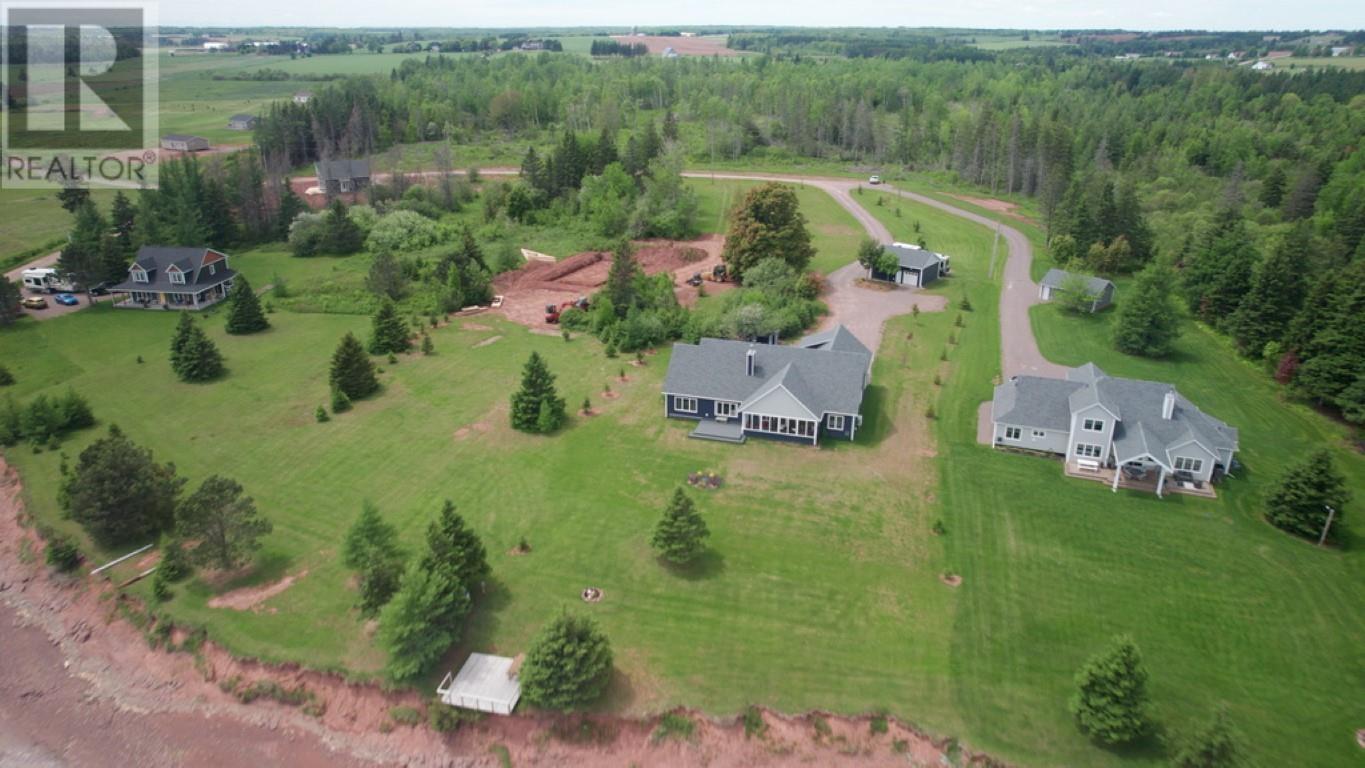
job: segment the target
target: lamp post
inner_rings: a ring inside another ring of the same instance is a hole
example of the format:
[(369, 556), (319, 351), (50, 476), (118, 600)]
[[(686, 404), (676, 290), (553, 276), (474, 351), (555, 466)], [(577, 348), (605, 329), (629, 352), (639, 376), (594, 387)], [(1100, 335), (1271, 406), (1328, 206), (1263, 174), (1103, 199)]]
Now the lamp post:
[(1328, 515), (1322, 532), (1317, 546), (1324, 546), (1329, 530), (1334, 518), (1335, 510), (1329, 505), (1324, 505), (1328, 512)]

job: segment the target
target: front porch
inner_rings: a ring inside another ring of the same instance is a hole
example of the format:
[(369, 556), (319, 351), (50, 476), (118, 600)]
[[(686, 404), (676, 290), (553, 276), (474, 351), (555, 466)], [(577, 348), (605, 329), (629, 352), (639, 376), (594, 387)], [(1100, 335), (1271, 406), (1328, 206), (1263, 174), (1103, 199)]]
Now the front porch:
[(1143, 491), (1161, 496), (1171, 493), (1206, 498), (1217, 498), (1211, 483), (1187, 480), (1162, 472), (1159, 467), (1140, 470), (1122, 467), (1116, 468), (1104, 466), (1097, 462), (1087, 462), (1083, 464), (1077, 460), (1064, 461), (1064, 471), (1067, 476), (1103, 482), (1114, 490), (1123, 489)]
[(229, 295), (230, 281), (195, 293), (143, 291), (112, 291), (116, 295), (112, 305), (118, 308), (174, 310), (196, 310), (206, 308), (222, 301)]

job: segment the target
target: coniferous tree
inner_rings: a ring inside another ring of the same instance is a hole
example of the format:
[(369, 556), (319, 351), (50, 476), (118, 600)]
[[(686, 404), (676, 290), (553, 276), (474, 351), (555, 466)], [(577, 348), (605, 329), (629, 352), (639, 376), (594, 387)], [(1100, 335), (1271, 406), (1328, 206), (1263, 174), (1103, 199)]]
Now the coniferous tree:
[(520, 676), (522, 694), (531, 703), (539, 707), (569, 711), (595, 700), (601, 695), (609, 679), (613, 658), (609, 642), (590, 618), (577, 616), (564, 612), (544, 628), (534, 640), (524, 662)]
[[(1365, 369), (1365, 262), (1355, 262), (1336, 279), (1329, 307), (1317, 320), (1318, 327), (1299, 352), (1302, 362), (1294, 377), (1294, 387), (1317, 402), (1337, 407), (1345, 413), (1355, 413), (1365, 406), (1358, 398), (1361, 390), (1356, 386)], [(1309, 301), (1319, 298), (1315, 290)], [(1302, 312), (1313, 311), (1306, 306)]]
[(391, 300), (385, 300), (372, 320), (372, 332), (369, 348), (370, 354), (393, 354), (406, 351), (410, 348), (409, 329), (407, 323), (398, 313), (396, 305)]
[[(358, 340), (353, 334), (347, 332), (332, 357), (329, 375), (329, 382), (334, 391), (346, 398), (346, 407), (349, 408), (349, 401), (366, 397), (374, 393), (379, 387), (373, 364)], [(340, 412), (334, 396), (333, 408), (334, 412)]]
[(1108, 649), (1091, 657), (1077, 673), (1075, 679), (1077, 690), (1068, 704), (1080, 728), (1098, 742), (1110, 746), (1130, 743), (1145, 733), (1148, 727), (1146, 685), (1147, 677), (1137, 645), (1129, 637), (1116, 637)]
[(375, 254), (366, 276), (366, 286), (371, 292), (385, 301), (396, 301), (402, 298), (406, 290), (406, 278), (403, 273), (402, 266), (394, 255), (386, 249)]
[(261, 307), (259, 300), (245, 276), (237, 275), (230, 296), (231, 303), (226, 324), (226, 331), (230, 334), (247, 334), (259, 332), (270, 328), (269, 323)]
[(146, 540), (172, 525), (179, 495), (184, 481), (177, 477), (174, 466), (155, 464), (150, 450), (137, 446), (115, 426), (111, 426), (107, 436), (97, 440), (82, 451), (73, 471), (63, 479), (59, 496), (67, 512), (100, 544), (108, 546)]
[(22, 296), (18, 284), (0, 275), (0, 327), (10, 325), (22, 314)]
[(1170, 286), (1175, 278), (1172, 269), (1153, 263), (1139, 274), (1127, 294), (1119, 303), (1114, 325), (1114, 344), (1116, 349), (1127, 354), (1158, 358), (1168, 355), (1180, 333), (1179, 318), (1170, 296)]
[(177, 534), (183, 538), (200, 542), (189, 555), (198, 564), (211, 564), (222, 570), (229, 570), (242, 564), (260, 547), (259, 538), (273, 532), (271, 521), (260, 516), (251, 497), (243, 496), (240, 483), (214, 474), (203, 481), (197, 490), (183, 501), (176, 512)]
[(1215, 325), (1224, 327), (1250, 287), (1253, 267), (1259, 258), (1255, 244), (1251, 238), (1239, 213), (1234, 210), (1220, 212), (1214, 227), (1190, 256), (1182, 273), (1184, 289), (1191, 310), (1201, 319)]
[(1253, 359), (1261, 356), (1268, 342), (1277, 341), (1283, 338), (1291, 321), (1303, 303), (1306, 287), (1302, 262), (1304, 254), (1308, 252), (1308, 232), (1301, 228), (1270, 250), (1255, 268), (1250, 287), (1226, 326), (1243, 353)]
[(704, 551), (704, 540), (710, 534), (705, 522), (697, 512), (692, 501), (681, 488), (677, 488), (655, 530), (651, 540), (652, 547), (665, 559), (677, 564), (686, 564), (696, 559)]
[(800, 212), (798, 199), (792, 187), (774, 181), (751, 188), (731, 215), (723, 256), (731, 276), (741, 280), (745, 271), (765, 258), (780, 257), (799, 271), (804, 270), (815, 253), (804, 215)]
[(606, 294), (618, 317), (624, 318), (630, 309), (636, 306), (639, 302), (638, 278), (642, 273), (633, 255), (629, 241), (622, 240), (614, 252), (605, 287)]
[(451, 500), (445, 500), (438, 519), (430, 524), (426, 532), (427, 550), (421, 561), (423, 569), (445, 572), (453, 583), (458, 583), (471, 590), (480, 585), (488, 576), (490, 572), (485, 549), (477, 534), (469, 528)]
[(554, 384), (555, 378), (537, 352), (532, 352), (523, 370), (521, 389), (513, 394), (511, 400), (511, 424), (514, 429), (532, 433), (547, 434), (558, 429), (566, 419), (565, 401), (558, 396)]
[(378, 642), (390, 654), (385, 666), (386, 675), (395, 682), (404, 682), (418, 677), (433, 665), (459, 638), (459, 624), (446, 621), (443, 617), (455, 615), (462, 617), (468, 613), (470, 599), (463, 586), (450, 580), (442, 571), (430, 571), (414, 564), (401, 579), (401, 585), (380, 611)]
[(1260, 195), (1260, 200), (1263, 206), (1274, 209), (1280, 207), (1284, 195), (1287, 182), (1286, 176), (1282, 167), (1276, 164), (1271, 170), (1262, 183)]
[(363, 245), (363, 235), (358, 225), (350, 219), (346, 206), (341, 200), (335, 199), (329, 206), (324, 218), (324, 233), (318, 249), (323, 253), (337, 255), (347, 255), (359, 251)]
[[(75, 211), (75, 225), (59, 255), (57, 269), (64, 274), (71, 275), (76, 283), (87, 291), (103, 279), (106, 269), (103, 259), (107, 238), (108, 224), (93, 202), (87, 201)], [(93, 298), (87, 293), (88, 300), (93, 302)]]
[(217, 378), (224, 373), (223, 359), (215, 344), (209, 339), (198, 323), (194, 321), (188, 312), (182, 312), (172, 341), (170, 359), (172, 369), (183, 382), (203, 382)]
[(397, 543), (397, 534), (392, 525), (383, 520), (376, 506), (365, 500), (360, 516), (348, 531), (343, 546), (343, 564), (359, 574), (361, 598), (360, 605), (363, 614), (372, 615), (392, 597), (402, 579), (404, 555)]
[(1300, 464), (1289, 467), (1272, 489), (1265, 503), (1265, 513), (1267, 520), (1277, 527), (1294, 534), (1315, 541), (1320, 537), (1329, 514), (1328, 508), (1335, 510), (1334, 522), (1328, 533), (1327, 541), (1338, 541), (1344, 508), (1351, 498), (1344, 478), (1335, 468), (1331, 454), (1327, 449), (1320, 449), (1311, 454)]

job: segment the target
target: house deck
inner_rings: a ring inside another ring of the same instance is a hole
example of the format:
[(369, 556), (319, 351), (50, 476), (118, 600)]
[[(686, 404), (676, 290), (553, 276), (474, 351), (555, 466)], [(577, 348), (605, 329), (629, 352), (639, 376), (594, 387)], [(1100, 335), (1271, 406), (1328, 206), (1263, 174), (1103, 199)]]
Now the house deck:
[[(1095, 469), (1083, 467), (1072, 461), (1067, 461), (1063, 463), (1066, 476), (1099, 481), (1113, 488), (1115, 473), (1120, 474), (1117, 488), (1157, 493), (1158, 472), (1154, 470), (1148, 472), (1142, 479), (1135, 479), (1117, 469), (1102, 467)], [(1163, 494), (1179, 494), (1207, 498), (1217, 498), (1212, 484), (1205, 482), (1198, 485), (1167, 475), (1161, 490)]]
[(702, 420), (690, 434), (692, 438), (712, 440), (733, 443), (743, 443), (746, 439), (741, 422), (737, 420), (726, 422), (720, 422), (708, 420)]

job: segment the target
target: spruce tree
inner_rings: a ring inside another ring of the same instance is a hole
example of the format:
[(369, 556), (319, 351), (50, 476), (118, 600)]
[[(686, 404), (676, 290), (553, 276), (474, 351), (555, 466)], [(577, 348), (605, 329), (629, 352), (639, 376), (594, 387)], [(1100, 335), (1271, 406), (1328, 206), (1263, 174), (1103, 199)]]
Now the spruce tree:
[(613, 659), (609, 641), (590, 618), (572, 615), (564, 612), (540, 632), (531, 645), (520, 674), (521, 691), (527, 701), (539, 707), (569, 711), (596, 700), (605, 688), (610, 676)]
[(1080, 728), (1099, 743), (1110, 746), (1130, 743), (1144, 734), (1148, 726), (1147, 715), (1146, 674), (1137, 645), (1129, 637), (1115, 637), (1109, 649), (1091, 657), (1077, 673), (1075, 679), (1077, 690), (1068, 704)]
[(676, 564), (687, 564), (696, 559), (704, 550), (704, 540), (709, 534), (706, 524), (696, 511), (692, 501), (681, 488), (677, 488), (655, 530), (651, 540), (652, 547), (665, 559)]
[(1327, 542), (1339, 541), (1344, 508), (1351, 498), (1345, 479), (1336, 469), (1330, 452), (1324, 448), (1311, 454), (1299, 464), (1289, 467), (1271, 490), (1265, 502), (1265, 515), (1269, 522), (1287, 532), (1315, 541), (1321, 536), (1330, 508), (1335, 510), (1334, 522), (1328, 533)]
[(409, 329), (406, 321), (400, 316), (394, 303), (385, 299), (372, 320), (372, 334), (368, 349), (371, 354), (392, 354), (406, 351), (410, 348)]
[(183, 382), (201, 382), (211, 380), (221, 375), (225, 371), (221, 354), (199, 325), (188, 312), (182, 312), (171, 346), (171, 365), (173, 370)]
[(624, 318), (630, 309), (636, 306), (640, 300), (636, 278), (642, 273), (633, 255), (628, 241), (622, 241), (614, 252), (605, 287), (605, 291), (618, 317)]
[(470, 529), (451, 501), (446, 499), (438, 518), (430, 524), (426, 532), (427, 552), (422, 559), (422, 568), (446, 573), (453, 583), (461, 584), (464, 588), (472, 590), (486, 580), (490, 572), (485, 548), (476, 533)]
[(346, 567), (358, 573), (361, 593), (360, 606), (363, 615), (372, 615), (389, 600), (398, 588), (403, 575), (404, 554), (397, 544), (397, 533), (393, 526), (382, 519), (376, 506), (365, 500), (360, 516), (348, 531), (343, 544), (343, 562)]
[(226, 331), (230, 334), (247, 334), (259, 332), (269, 328), (269, 323), (262, 309), (258, 298), (245, 277), (239, 274), (235, 279), (230, 298), (231, 304), (226, 324)]
[(327, 254), (346, 255), (359, 251), (363, 245), (363, 235), (358, 225), (350, 219), (347, 209), (343, 202), (338, 199), (332, 201), (324, 218), (324, 232), (320, 245), (320, 251)]
[(537, 352), (532, 352), (523, 370), (521, 389), (511, 396), (511, 427), (520, 431), (543, 434), (555, 431), (561, 426), (566, 418), (565, 401), (558, 397), (554, 384), (555, 378)]
[(1225, 709), (1219, 708), (1210, 721), (1193, 734), (1179, 746), (1171, 762), (1173, 768), (1233, 768), (1240, 763), (1240, 737), (1233, 728)]
[(1309, 251), (1309, 232), (1301, 227), (1269, 251), (1255, 268), (1249, 290), (1227, 323), (1227, 327), (1243, 354), (1253, 358), (1260, 358), (1267, 343), (1282, 339), (1295, 315), (1303, 303), (1306, 291), (1306, 280), (1302, 266), (1303, 254)]
[(469, 596), (462, 586), (450, 581), (444, 572), (427, 570), (415, 564), (402, 578), (400, 588), (380, 611), (378, 643), (390, 654), (384, 670), (393, 682), (405, 682), (418, 677), (433, 665), (459, 639), (459, 622), (453, 624), (440, 618), (452, 615), (465, 616), (469, 609)]
[(1138, 275), (1127, 295), (1120, 300), (1115, 320), (1113, 341), (1115, 348), (1127, 354), (1149, 357), (1163, 357), (1169, 354), (1180, 332), (1178, 315), (1170, 297), (1170, 288), (1175, 276), (1169, 268), (1153, 263)]
[[(347, 332), (332, 357), (329, 379), (331, 387), (346, 398), (349, 407), (349, 401), (366, 397), (374, 393), (379, 386), (373, 365), (360, 343), (353, 334)], [(333, 405), (334, 412), (339, 412), (336, 401), (334, 396)]]

